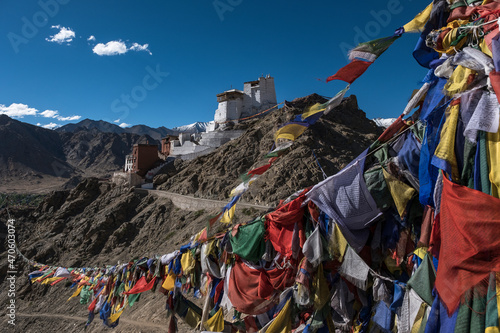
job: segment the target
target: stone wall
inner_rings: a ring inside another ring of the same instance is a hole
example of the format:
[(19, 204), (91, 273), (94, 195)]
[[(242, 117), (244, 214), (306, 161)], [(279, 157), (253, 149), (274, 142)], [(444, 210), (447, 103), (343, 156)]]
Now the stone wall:
[(202, 134), (202, 138), (199, 142), (200, 145), (216, 148), (228, 142), (241, 136), (245, 131), (243, 130), (233, 131), (217, 131), (205, 133)]
[[(156, 196), (170, 199), (175, 206), (180, 209), (191, 211), (197, 211), (202, 209), (209, 210), (219, 210), (223, 208), (227, 203), (227, 202), (220, 201), (193, 197), (164, 191), (157, 190), (135, 189), (137, 193), (151, 194)], [(239, 202), (236, 207), (237, 211), (244, 208), (253, 208), (262, 211), (266, 211), (272, 207)]]
[(141, 177), (134, 173), (128, 172), (114, 172), (113, 176), (111, 180), (114, 184), (121, 186), (133, 186), (133, 187), (141, 185), (144, 181)]

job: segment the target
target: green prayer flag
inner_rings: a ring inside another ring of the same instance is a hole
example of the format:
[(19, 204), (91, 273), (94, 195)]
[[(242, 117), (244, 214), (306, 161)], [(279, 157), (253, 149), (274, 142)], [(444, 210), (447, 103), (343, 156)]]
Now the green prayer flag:
[(264, 240), (265, 228), (264, 223), (262, 218), (257, 219), (257, 220), (245, 225), (240, 225), (235, 236), (230, 235), (230, 241), (232, 246), (233, 252), (245, 260), (254, 261), (260, 260), (265, 252), (265, 244)]

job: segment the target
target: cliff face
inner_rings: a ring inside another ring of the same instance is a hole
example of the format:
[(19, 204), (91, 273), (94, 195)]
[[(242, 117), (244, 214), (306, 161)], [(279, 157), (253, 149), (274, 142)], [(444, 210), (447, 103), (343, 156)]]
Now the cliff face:
[[(11, 209), (10, 213), (16, 220), (16, 235), (19, 248), (28, 258), (45, 263), (70, 267), (92, 265), (114, 264), (157, 254), (161, 255), (178, 249), (205, 226), (207, 222), (217, 211), (185, 211), (174, 206), (170, 200), (130, 188), (117, 186), (89, 177), (70, 190), (52, 192), (36, 209)], [(328, 176), (334, 174), (370, 145), (382, 131), (358, 108), (355, 96), (351, 96), (305, 131), (285, 155), (281, 156), (266, 173), (253, 183), (243, 197), (243, 201), (271, 206), (298, 190), (315, 184), (324, 178), (312, 151)], [(224, 145), (211, 154), (188, 162), (175, 162), (164, 169), (161, 188), (169, 191), (205, 198), (220, 200), (221, 207), (227, 203), (230, 191), (241, 182), (239, 175), (268, 162), (264, 157), (273, 146), (273, 136), (278, 127), (304, 111), (306, 107), (325, 100), (316, 94), (287, 103), (285, 108), (273, 112), (262, 118), (236, 125), (235, 128), (247, 130), (243, 136)], [(18, 277), (16, 281), (17, 331), (22, 332), (58, 331), (81, 332), (88, 314), (86, 306), (79, 304), (77, 299), (66, 301), (73, 291), (62, 283), (52, 287), (38, 284), (30, 285), (26, 277), (30, 269), (17, 257)], [(109, 157), (124, 152), (132, 137), (111, 140), (104, 144), (82, 132), (76, 136), (71, 135), (59, 153), (68, 160), (68, 167), (90, 170), (97, 163), (114, 164), (99, 152), (111, 150)], [(145, 293), (138, 304), (127, 310), (114, 332), (156, 332), (166, 327), (164, 296), (157, 293)], [(236, 222), (248, 221), (258, 215), (257, 209), (239, 209), (236, 213)], [(0, 262), (0, 288), (6, 289), (7, 259)], [(107, 332), (97, 317), (86, 332)], [(0, 209), (1, 232), (4, 233), (7, 211)], [(179, 321), (179, 332), (188, 331), (187, 327)], [(0, 297), (2, 305), (9, 300), (4, 292)], [(94, 150), (86, 147), (84, 142), (90, 142)], [(7, 326), (4, 312), (2, 325)], [(6, 257), (6, 250), (2, 248), (2, 255)]]

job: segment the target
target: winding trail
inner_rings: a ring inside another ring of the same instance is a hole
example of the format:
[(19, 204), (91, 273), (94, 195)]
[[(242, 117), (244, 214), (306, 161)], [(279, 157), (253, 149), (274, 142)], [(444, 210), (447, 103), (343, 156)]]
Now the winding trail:
[[(227, 201), (221, 201), (201, 198), (197, 198), (192, 196), (183, 195), (171, 192), (159, 190), (139, 189), (134, 189), (135, 193), (150, 194), (160, 198), (166, 198), (170, 199), (175, 206), (181, 209), (191, 211), (197, 211), (203, 209), (214, 209), (219, 210), (229, 202), (229, 198)], [(253, 208), (262, 211), (266, 211), (274, 207), (239, 202), (237, 205), (237, 208)]]
[[(56, 314), (46, 313), (34, 313), (30, 314), (24, 313), (19, 313), (19, 312), (15, 315), (21, 317), (39, 318), (43, 318), (63, 320), (72, 321), (77, 321), (83, 323), (87, 321), (86, 317), (73, 316)], [(120, 323), (126, 324), (140, 328), (144, 328), (159, 329), (165, 330), (167, 323), (162, 324), (158, 324), (147, 321), (146, 322), (128, 319), (120, 318)]]

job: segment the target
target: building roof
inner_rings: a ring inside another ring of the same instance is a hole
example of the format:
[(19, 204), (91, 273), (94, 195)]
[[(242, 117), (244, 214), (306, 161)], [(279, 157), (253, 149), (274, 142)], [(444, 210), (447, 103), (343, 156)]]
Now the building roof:
[(179, 137), (179, 135), (177, 135), (167, 134), (166, 136), (161, 138), (161, 140), (166, 139), (170, 139), (168, 138), (173, 139), (171, 138), (175, 139), (178, 139)]
[(228, 90), (223, 92), (219, 94), (217, 94), (217, 97), (219, 97), (223, 95), (228, 93), (233, 94), (244, 94), (244, 92), (237, 89), (230, 89), (232, 90)]
[(158, 145), (156, 144), (139, 144), (137, 143), (132, 146), (151, 146), (158, 147)]

